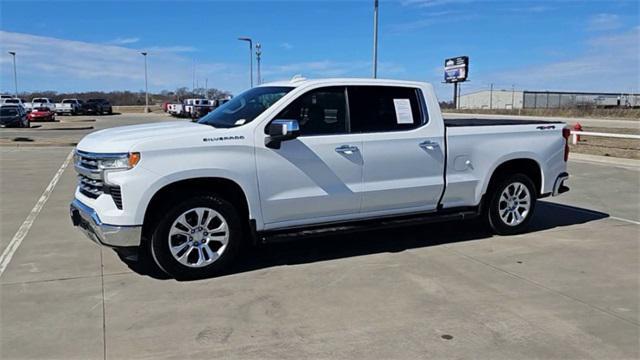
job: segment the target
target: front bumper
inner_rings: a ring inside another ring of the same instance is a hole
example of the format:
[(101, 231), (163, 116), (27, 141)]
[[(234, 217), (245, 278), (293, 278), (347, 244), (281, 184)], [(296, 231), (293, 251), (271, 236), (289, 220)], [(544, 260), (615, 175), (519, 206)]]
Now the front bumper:
[(84, 204), (75, 198), (70, 205), (70, 214), (73, 225), (77, 227), (91, 240), (99, 244), (111, 247), (131, 247), (140, 245), (141, 239), (142, 226), (127, 226), (111, 225), (102, 223), (94, 209)]

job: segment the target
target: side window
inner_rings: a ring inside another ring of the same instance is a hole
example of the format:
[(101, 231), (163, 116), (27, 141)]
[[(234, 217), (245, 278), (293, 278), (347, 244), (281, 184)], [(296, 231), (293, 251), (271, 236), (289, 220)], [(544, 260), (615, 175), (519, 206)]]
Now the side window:
[(328, 87), (313, 90), (302, 95), (277, 115), (274, 119), (294, 119), (298, 121), (300, 126), (300, 136), (306, 136), (332, 134), (343, 134), (347, 132), (345, 87)]
[(350, 113), (351, 131), (355, 133), (400, 131), (413, 129), (425, 124), (427, 120), (423, 113), (426, 111), (419, 95), (419, 90), (415, 88), (382, 86), (349, 86), (348, 90)]

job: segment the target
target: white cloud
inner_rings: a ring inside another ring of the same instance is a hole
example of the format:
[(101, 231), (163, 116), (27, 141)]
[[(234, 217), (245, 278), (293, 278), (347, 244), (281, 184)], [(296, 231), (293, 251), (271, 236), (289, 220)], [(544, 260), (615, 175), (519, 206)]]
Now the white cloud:
[(290, 50), (293, 49), (294, 46), (291, 44), (287, 42), (284, 42), (280, 44), (280, 47), (286, 50)]
[(131, 44), (139, 42), (141, 40), (137, 37), (130, 37), (126, 38), (118, 38), (111, 40), (107, 42), (108, 44), (121, 45)]
[[(305, 77), (310, 78), (343, 77), (353, 77), (355, 76), (366, 77), (370, 76), (371, 66), (371, 61), (355, 61), (341, 62), (329, 60), (317, 61), (294, 63), (279, 65), (266, 66), (262, 72), (263, 77), (268, 81), (284, 79), (288, 79), (297, 74), (300, 74)], [(378, 62), (378, 73), (382, 76), (390, 77), (405, 73), (405, 68), (397, 64), (385, 62)]]
[(588, 29), (592, 31), (601, 31), (614, 30), (620, 28), (622, 24), (621, 23), (620, 16), (613, 14), (602, 13), (594, 16), (590, 18), (588, 25)]
[(636, 27), (623, 33), (593, 38), (587, 41), (587, 48), (584, 53), (575, 55), (571, 58), (560, 61), (517, 69), (508, 70), (482, 76), (481, 83), (496, 82), (509, 84), (513, 83), (518, 87), (533, 90), (558, 90), (577, 91), (640, 92), (640, 31), (640, 27)]
[(402, 33), (415, 31), (421, 29), (435, 25), (456, 22), (471, 20), (478, 16), (474, 14), (467, 14), (456, 11), (442, 11), (438, 12), (432, 12), (423, 16), (419, 19), (402, 23), (390, 24), (387, 28), (390, 33)]
[[(84, 90), (119, 90), (123, 89), (138, 90), (144, 87), (144, 58), (139, 54), (141, 50), (115, 45), (101, 44), (39, 36), (14, 32), (0, 31), (0, 61), (3, 79), (12, 76), (11, 59), (6, 51), (17, 51), (17, 59), (19, 88), (24, 91), (35, 90), (54, 90), (61, 91)], [(148, 51), (149, 86), (152, 90), (171, 89), (182, 86), (192, 87), (192, 58), (183, 56), (177, 53), (196, 49), (185, 47), (150, 47), (143, 50)], [(197, 67), (197, 78), (202, 80), (207, 77), (211, 86), (227, 90), (236, 91), (242, 89), (245, 70), (231, 64), (217, 63), (200, 63)]]

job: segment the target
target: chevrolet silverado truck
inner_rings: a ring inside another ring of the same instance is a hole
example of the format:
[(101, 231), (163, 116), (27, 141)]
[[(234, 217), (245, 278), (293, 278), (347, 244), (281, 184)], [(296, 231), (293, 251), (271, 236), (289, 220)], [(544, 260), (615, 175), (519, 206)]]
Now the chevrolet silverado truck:
[(194, 123), (181, 121), (118, 127), (90, 133), (78, 143), (74, 159), (79, 181), (71, 207), (71, 221), (93, 241), (118, 250), (135, 249), (176, 278), (211, 276), (227, 270), (244, 245), (255, 243), (440, 221), (482, 218), (498, 235), (524, 232), (533, 215), (537, 199), (567, 191), (568, 130), (561, 122), (470, 119), (443, 120), (433, 88), (428, 83), (372, 79), (337, 79), (309, 80), (297, 78), (289, 81), (266, 84), (247, 90)]
[(55, 103), (55, 114), (65, 115), (64, 114), (76, 115), (82, 112), (83, 101), (78, 99), (64, 99), (59, 103)]

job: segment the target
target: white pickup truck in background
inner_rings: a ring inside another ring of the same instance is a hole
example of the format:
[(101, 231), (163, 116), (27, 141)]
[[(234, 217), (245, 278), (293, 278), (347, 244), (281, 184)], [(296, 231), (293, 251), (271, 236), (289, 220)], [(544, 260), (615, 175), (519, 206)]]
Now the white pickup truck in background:
[(64, 99), (59, 103), (55, 104), (55, 110), (56, 114), (67, 114), (74, 115), (82, 113), (82, 106), (83, 102), (78, 99)]
[(26, 109), (30, 111), (31, 110), (35, 108), (45, 107), (51, 110), (51, 111), (55, 111), (55, 103), (48, 98), (33, 98), (31, 102), (29, 103), (25, 103), (24, 105)]
[(371, 79), (337, 79), (315, 80), (297, 79), (287, 82), (265, 84), (246, 91), (194, 123), (181, 121), (130, 126), (97, 131), (85, 137), (77, 146), (75, 164), (80, 179), (71, 208), (72, 221), (92, 240), (120, 250), (140, 249), (140, 256), (150, 256), (162, 270), (176, 277), (206, 277), (226, 270), (247, 240), (264, 242), (323, 234), (480, 217), (499, 235), (524, 232), (534, 212), (537, 199), (567, 191), (568, 131), (561, 122), (465, 119), (443, 120), (432, 86), (427, 83)]

